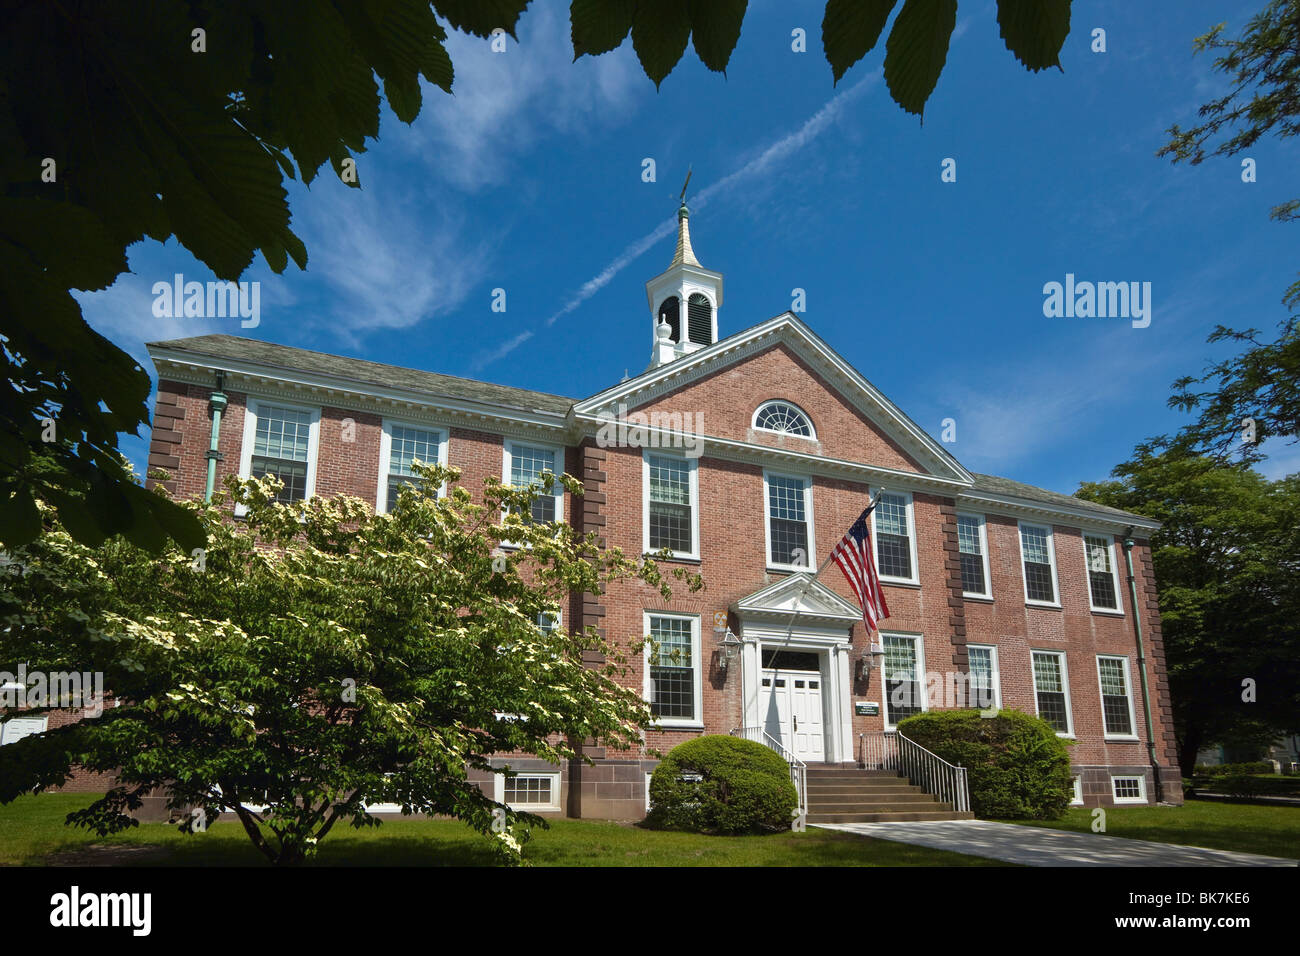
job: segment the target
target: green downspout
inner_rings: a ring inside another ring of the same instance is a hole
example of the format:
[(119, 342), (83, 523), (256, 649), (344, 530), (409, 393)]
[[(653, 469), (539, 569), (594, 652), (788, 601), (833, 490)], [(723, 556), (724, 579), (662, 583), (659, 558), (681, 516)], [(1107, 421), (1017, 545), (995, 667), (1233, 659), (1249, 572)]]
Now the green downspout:
[(1134, 628), (1136, 637), (1137, 659), (1147, 740), (1148, 757), (1153, 771), (1153, 784), (1156, 790), (1155, 802), (1159, 802), (1161, 782), (1159, 766), (1155, 747), (1146, 664), (1141, 622), (1141, 615), (1131, 553), (1134, 544), (1131, 527), (1125, 530), (1123, 545), (1130, 595), (1133, 611)]
[(212, 425), (209, 450), (207, 452), (207, 474), (204, 501), (209, 503), (214, 492), (217, 462), (223, 458), (219, 450), (219, 440), (221, 416), (228, 403), (227, 397), (223, 391), (224, 379), (224, 372), (217, 372), (216, 390), (210, 394), (210, 407), (212, 418)]

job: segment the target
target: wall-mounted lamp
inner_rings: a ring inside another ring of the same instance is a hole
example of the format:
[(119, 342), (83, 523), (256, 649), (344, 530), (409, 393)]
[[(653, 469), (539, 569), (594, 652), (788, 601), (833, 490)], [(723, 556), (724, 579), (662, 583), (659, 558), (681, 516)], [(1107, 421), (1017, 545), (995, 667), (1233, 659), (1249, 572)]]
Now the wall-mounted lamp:
[(860, 670), (861, 676), (869, 685), (871, 671), (880, 666), (885, 655), (884, 646), (875, 642), (863, 648), (860, 658)]
[(724, 622), (714, 627), (715, 641), (719, 651), (719, 667), (725, 671), (728, 667), (730, 662), (738, 656), (741, 645), (741, 641)]

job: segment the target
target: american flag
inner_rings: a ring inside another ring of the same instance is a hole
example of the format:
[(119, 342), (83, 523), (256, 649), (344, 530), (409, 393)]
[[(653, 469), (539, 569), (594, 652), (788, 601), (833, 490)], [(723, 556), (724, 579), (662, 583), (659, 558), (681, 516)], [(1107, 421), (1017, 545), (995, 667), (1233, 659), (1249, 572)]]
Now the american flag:
[(834, 550), (831, 557), (840, 568), (854, 592), (863, 611), (863, 619), (869, 633), (877, 629), (877, 622), (890, 616), (876, 570), (870, 530), (868, 519), (876, 505), (872, 503), (854, 523)]

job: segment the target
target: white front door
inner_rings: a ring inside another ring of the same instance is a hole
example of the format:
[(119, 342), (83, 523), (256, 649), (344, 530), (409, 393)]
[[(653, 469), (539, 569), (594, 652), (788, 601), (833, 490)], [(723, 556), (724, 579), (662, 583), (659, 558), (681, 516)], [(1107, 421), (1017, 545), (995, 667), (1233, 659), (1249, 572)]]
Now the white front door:
[(762, 672), (760, 702), (764, 730), (799, 758), (805, 761), (822, 762), (825, 758), (825, 749), (822, 710), (821, 674), (816, 671), (800, 671), (765, 668)]

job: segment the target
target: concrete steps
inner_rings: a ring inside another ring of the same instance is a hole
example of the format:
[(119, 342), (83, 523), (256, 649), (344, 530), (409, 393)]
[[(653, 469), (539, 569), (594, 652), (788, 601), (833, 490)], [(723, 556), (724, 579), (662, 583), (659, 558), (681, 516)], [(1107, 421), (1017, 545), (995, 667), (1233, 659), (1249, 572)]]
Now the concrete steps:
[(853, 767), (831, 766), (810, 766), (807, 771), (808, 823), (897, 822), (936, 820), (973, 819), (973, 813), (955, 811), (950, 803), (944, 803), (893, 771), (861, 770)]

